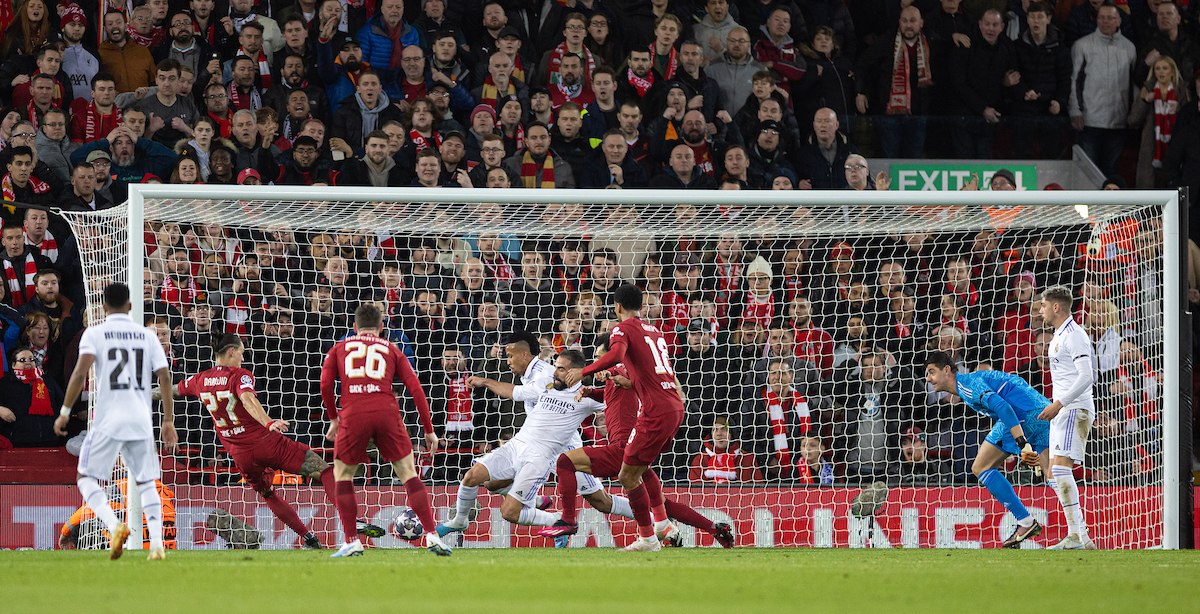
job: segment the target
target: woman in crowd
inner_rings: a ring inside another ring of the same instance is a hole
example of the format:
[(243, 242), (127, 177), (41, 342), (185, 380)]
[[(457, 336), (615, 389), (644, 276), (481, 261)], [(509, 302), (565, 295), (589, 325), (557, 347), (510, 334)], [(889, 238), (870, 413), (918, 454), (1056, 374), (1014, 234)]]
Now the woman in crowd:
[(3, 48), (5, 59), (23, 55), (31, 55), (47, 40), (52, 31), (45, 0), (28, 0), (15, 10), (15, 19), (4, 34)]
[(1130, 110), (1128, 120), (1131, 127), (1142, 126), (1140, 147), (1137, 166), (1136, 185), (1137, 189), (1167, 188), (1162, 171), (1162, 162), (1170, 143), (1176, 122), (1177, 114), (1190, 99), (1189, 89), (1172, 57), (1161, 56), (1154, 61), (1150, 77), (1141, 89)]
[(169, 183), (174, 184), (200, 184), (200, 174), (198, 162), (193, 158), (188, 156), (180, 156), (170, 176)]
[(207, 116), (200, 116), (192, 125), (193, 135), (191, 139), (184, 139), (175, 145), (175, 150), (177, 154), (194, 158), (197, 162), (200, 173), (200, 180), (207, 182), (210, 172), (210, 158), (215, 138), (222, 145), (232, 148), (234, 144), (226, 139), (216, 138), (218, 128), (215, 121)]

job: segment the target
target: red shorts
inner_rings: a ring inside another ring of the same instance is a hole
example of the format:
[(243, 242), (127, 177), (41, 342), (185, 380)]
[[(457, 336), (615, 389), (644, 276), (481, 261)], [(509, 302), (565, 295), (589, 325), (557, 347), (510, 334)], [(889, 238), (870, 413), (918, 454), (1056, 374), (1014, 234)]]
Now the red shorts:
[(335, 441), (335, 458), (346, 464), (354, 465), (367, 463), (370, 459), (367, 453), (368, 443), (373, 439), (378, 450), (380, 461), (388, 463), (397, 461), (411, 454), (413, 450), (411, 439), (402, 420), (400, 413), (394, 410), (385, 410), (362, 413), (341, 413)]
[(682, 422), (684, 415), (683, 411), (673, 411), (662, 415), (653, 416), (641, 415), (635, 424), (631, 438), (624, 451), (623, 463), (630, 466), (650, 466), (670, 443)]
[(610, 444), (605, 446), (591, 446), (583, 448), (591, 463), (591, 475), (600, 478), (615, 478), (619, 473), (625, 451), (625, 445)]
[(238, 447), (226, 446), (244, 479), (257, 491), (262, 492), (271, 488), (274, 477), (274, 470), (279, 469), (289, 473), (299, 473), (305, 457), (310, 448), (277, 432), (272, 432), (252, 447)]

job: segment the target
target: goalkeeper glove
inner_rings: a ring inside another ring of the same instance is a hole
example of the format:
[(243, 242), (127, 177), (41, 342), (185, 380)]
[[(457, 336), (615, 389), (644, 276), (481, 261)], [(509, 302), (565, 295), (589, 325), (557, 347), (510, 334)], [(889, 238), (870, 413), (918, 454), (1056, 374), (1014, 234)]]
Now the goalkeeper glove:
[(1024, 436), (1020, 436), (1015, 438), (1016, 446), (1017, 444), (1018, 449), (1024, 450), (1024, 449), (1028, 444), (1027, 440)]

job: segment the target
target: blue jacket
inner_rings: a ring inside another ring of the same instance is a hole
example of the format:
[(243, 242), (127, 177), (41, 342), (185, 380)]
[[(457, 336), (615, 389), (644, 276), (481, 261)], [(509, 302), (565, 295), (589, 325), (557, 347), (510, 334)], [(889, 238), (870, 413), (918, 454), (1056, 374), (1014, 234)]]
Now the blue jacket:
[(7, 305), (0, 303), (0, 349), (4, 358), (0, 363), (0, 374), (6, 373), (8, 369), (8, 351), (17, 344), (21, 327), (18, 323), (23, 321), (17, 310)]
[[(342, 100), (355, 94), (357, 89), (341, 64), (336, 61), (337, 55), (333, 50), (331, 42), (320, 42), (318, 46), (318, 74), (322, 82), (326, 84), (326, 92), (330, 105), (330, 115), (336, 112)], [(364, 61), (380, 76), (383, 90), (391, 100), (403, 100), (403, 93), (396, 76), (403, 74), (399, 71), (388, 70), (388, 60), (377, 66), (366, 58), (364, 45)]]
[[(135, 152), (132, 163), (126, 167), (118, 166), (114, 160), (110, 169), (116, 183), (140, 183), (145, 174), (151, 173), (157, 176), (165, 182), (169, 179), (169, 175), (178, 158), (177, 154), (171, 149), (159, 143), (140, 137), (135, 144)], [(72, 166), (85, 162), (89, 154), (94, 151), (110, 151), (110, 142), (106, 139), (99, 139), (80, 146), (71, 155)]]
[[(366, 23), (356, 34), (363, 53), (363, 60), (376, 67), (389, 68), (393, 45), (389, 36), (381, 14), (377, 14)], [(423, 50), (428, 48), (424, 34), (420, 29), (412, 27), (401, 19), (401, 25), (403, 32), (401, 39), (403, 46), (420, 45)]]
[(956, 393), (968, 407), (1003, 424), (1006, 431), (1037, 416), (1050, 402), (1019, 376), (998, 371), (978, 371), (973, 373), (956, 375)]

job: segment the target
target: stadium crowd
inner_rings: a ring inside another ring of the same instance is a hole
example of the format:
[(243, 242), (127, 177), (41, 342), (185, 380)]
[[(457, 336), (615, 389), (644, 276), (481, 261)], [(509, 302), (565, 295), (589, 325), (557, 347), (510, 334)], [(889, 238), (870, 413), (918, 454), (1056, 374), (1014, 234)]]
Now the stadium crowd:
[[(101, 210), (125, 201), (128, 183), (239, 184), (539, 188), (886, 189), (889, 178), (870, 174), (865, 157), (1060, 157), (1073, 140), (1122, 188), (1119, 159), (1131, 129), (1142, 129), (1134, 186), (1200, 186), (1195, 10), (1166, 2), (943, 0), (568, 1), (230, 0), (59, 3), (0, 1), (0, 161), (4, 200), (76, 211)], [(952, 351), (963, 369), (994, 368), (1020, 373), (1045, 392), (1044, 344), (1049, 334), (1030, 306), (1041, 288), (1064, 282), (1079, 294), (1079, 318), (1096, 338), (1106, 415), (1096, 426), (1113, 444), (1097, 448), (1093, 479), (1137, 481), (1152, 468), (1162, 367), (1141, 357), (1159, 355), (1159, 227), (1139, 219), (1118, 264), (1094, 265), (1083, 233), (866, 236), (801, 241), (737, 238), (604, 242), (575, 238), (519, 241), (502, 235), (386, 237), (368, 231), (250, 233), (209, 225), (155, 224), (147, 228), (146, 302), (178, 379), (209, 365), (212, 332), (244, 334), (267, 408), (301, 427), (296, 436), (321, 444), (314, 371), (360, 301), (380, 301), (393, 339), (406, 349), (431, 392), (448, 452), (429, 463), (450, 481), (473, 454), (502, 440), (521, 420), (512, 403), (464, 386), (467, 372), (505, 378), (503, 333), (521, 327), (543, 335), (546, 355), (577, 345), (588, 352), (612, 325), (611, 292), (628, 280), (652, 292), (646, 317), (674, 337), (674, 363), (688, 400), (688, 420), (664, 469), (664, 479), (727, 482), (767, 480), (826, 484), (880, 477), (964, 481), (985, 425), (955, 401), (926, 391), (921, 360), (926, 348)], [(86, 320), (79, 248), (67, 227), (37, 208), (4, 208), (3, 367), (0, 445), (58, 445), (50, 427)], [(221, 462), (203, 406), (187, 404), (178, 421), (204, 464)], [(634, 225), (639, 211), (629, 206), (588, 212), (565, 205), (546, 207), (546, 219)], [(469, 212), (477, 221), (498, 224), (512, 209), (480, 205)], [(1016, 188), (1011, 172), (993, 177), (991, 189)], [(604, 438), (603, 423), (587, 424), (589, 439)]]

